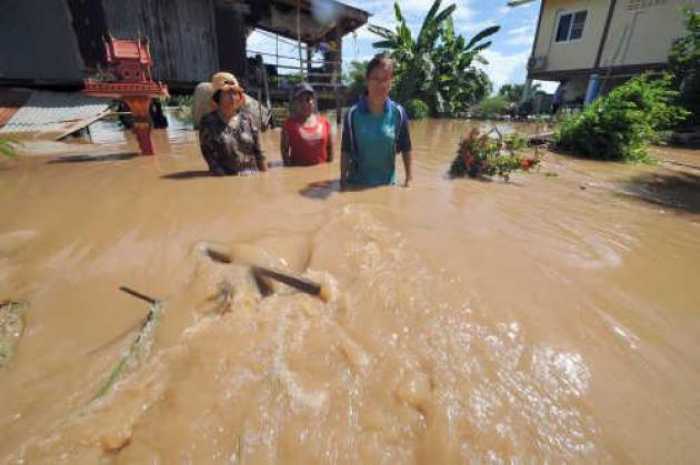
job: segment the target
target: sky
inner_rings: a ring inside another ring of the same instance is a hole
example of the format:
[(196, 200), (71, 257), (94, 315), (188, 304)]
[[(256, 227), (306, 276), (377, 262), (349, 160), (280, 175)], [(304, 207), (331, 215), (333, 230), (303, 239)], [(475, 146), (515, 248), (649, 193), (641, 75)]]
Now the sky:
[[(526, 76), (526, 65), (534, 39), (540, 2), (536, 1), (514, 8), (506, 7), (507, 0), (443, 0), (441, 10), (452, 4), (458, 5), (453, 15), (456, 32), (469, 39), (480, 30), (495, 24), (501, 25), (501, 30), (490, 38), (494, 43), (482, 55), (490, 63), (483, 67), (493, 82), (496, 91), (505, 83), (524, 83)], [(372, 43), (382, 39), (371, 33), (365, 25), (354, 34), (345, 35), (343, 42), (343, 60), (346, 67), (353, 60), (367, 60), (380, 51), (372, 47)], [(394, 29), (396, 25), (393, 2), (389, 0), (341, 0), (342, 2), (369, 12), (371, 16), (368, 23)], [(434, 0), (399, 0), (401, 10), (415, 36)], [(248, 39), (248, 49), (275, 52), (275, 40), (255, 31)], [(282, 44), (279, 49), (280, 54), (296, 55), (298, 52), (295, 47)], [(543, 83), (543, 89), (552, 92), (557, 83)]]

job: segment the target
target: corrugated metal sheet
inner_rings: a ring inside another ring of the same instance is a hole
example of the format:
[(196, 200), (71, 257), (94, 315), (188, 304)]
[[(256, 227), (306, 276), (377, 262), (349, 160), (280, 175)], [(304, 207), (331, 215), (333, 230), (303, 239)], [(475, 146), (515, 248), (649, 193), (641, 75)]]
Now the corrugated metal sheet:
[(0, 89), (0, 128), (2, 128), (28, 99), (30, 95), (30, 91), (7, 89)]
[(109, 101), (102, 99), (97, 99), (85, 96), (79, 93), (63, 93), (43, 91), (34, 91), (27, 101), (7, 122), (4, 127), (0, 128), (0, 133), (41, 133), (47, 136), (58, 135), (68, 132), (73, 127), (79, 128), (87, 121), (93, 120), (108, 111)]

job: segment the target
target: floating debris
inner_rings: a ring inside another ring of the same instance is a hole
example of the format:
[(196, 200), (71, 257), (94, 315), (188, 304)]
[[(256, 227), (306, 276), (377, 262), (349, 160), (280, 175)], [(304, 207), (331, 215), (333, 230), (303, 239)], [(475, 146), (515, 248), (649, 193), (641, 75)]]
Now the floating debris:
[[(520, 153), (528, 144), (527, 140), (518, 134), (503, 136), (495, 126), (492, 130), (482, 135), (479, 130), (475, 128), (464, 138), (460, 142), (457, 154), (450, 168), (449, 173), (451, 177), (462, 177), (466, 175), (473, 178), (485, 176), (499, 176), (508, 182), (511, 171), (528, 171), (541, 163), (537, 151), (533, 158), (520, 157)], [(499, 138), (490, 137), (495, 132)]]
[(16, 347), (22, 336), (25, 327), (24, 318), (24, 313), (29, 305), (25, 303), (11, 302), (0, 303), (0, 369), (7, 365), (14, 355)]
[[(158, 324), (163, 311), (163, 306), (162, 302), (151, 298), (152, 302), (147, 316), (143, 322), (136, 338), (111, 372), (107, 379), (97, 392), (93, 399), (97, 399), (106, 395), (128, 367), (137, 360), (149, 352), (155, 330)], [(130, 294), (134, 295), (135, 291), (131, 291)], [(140, 293), (137, 297), (142, 298)]]

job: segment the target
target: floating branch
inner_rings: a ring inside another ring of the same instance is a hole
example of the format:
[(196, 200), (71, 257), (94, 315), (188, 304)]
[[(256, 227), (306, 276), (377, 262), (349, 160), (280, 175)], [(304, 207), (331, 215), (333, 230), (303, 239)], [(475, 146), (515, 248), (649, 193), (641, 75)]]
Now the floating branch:
[(142, 300), (149, 302), (150, 306), (148, 314), (142, 324), (135, 339), (130, 346), (127, 352), (123, 355), (118, 363), (113, 369), (107, 379), (98, 390), (93, 399), (97, 399), (106, 395), (128, 367), (130, 362), (139, 357), (142, 353), (146, 352), (150, 343), (152, 342), (153, 336), (163, 310), (163, 305), (161, 301), (147, 296), (143, 294), (125, 287), (120, 287), (121, 290)]

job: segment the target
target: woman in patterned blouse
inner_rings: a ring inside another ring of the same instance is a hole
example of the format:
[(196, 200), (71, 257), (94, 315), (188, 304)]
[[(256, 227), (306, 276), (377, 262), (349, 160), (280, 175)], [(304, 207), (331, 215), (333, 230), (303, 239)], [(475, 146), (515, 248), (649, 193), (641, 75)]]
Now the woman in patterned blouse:
[(237, 175), (242, 171), (252, 169), (262, 171), (267, 171), (267, 163), (260, 147), (259, 134), (250, 115), (239, 111), (245, 103), (245, 96), (242, 88), (232, 74), (223, 72), (215, 74), (212, 78), (213, 99), (218, 108), (202, 118), (199, 127), (199, 138), (201, 151), (211, 173), (218, 176), (229, 175)]

